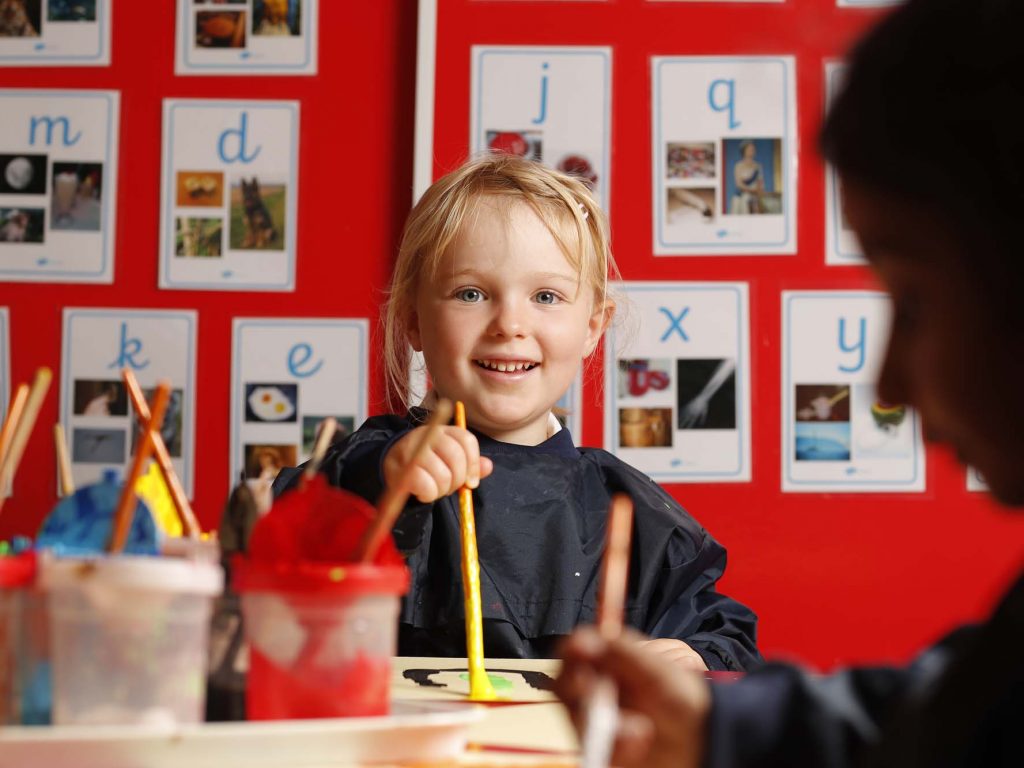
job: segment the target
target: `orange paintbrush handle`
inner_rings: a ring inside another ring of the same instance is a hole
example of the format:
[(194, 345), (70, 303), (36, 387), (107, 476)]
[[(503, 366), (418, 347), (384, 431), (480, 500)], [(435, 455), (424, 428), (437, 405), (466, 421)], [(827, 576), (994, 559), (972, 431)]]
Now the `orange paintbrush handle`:
[[(153, 453), (167, 485), (169, 493), (186, 535), (190, 538), (199, 538), (201, 531), (200, 527), (174, 468), (172, 461), (161, 434), (157, 432), (153, 439)], [(134, 373), (126, 367), (121, 373), (140, 427), (150, 420), (150, 411)]]
[(125, 480), (114, 516), (112, 532), (107, 551), (113, 554), (120, 553), (126, 544), (137, 501), (134, 488), (143, 468), (153, 449), (154, 443), (154, 436), (159, 434), (170, 396), (170, 383), (165, 380), (159, 383), (154, 398), (150, 417), (143, 428), (130, 470)]
[(10, 441), (0, 464), (0, 508), (2, 508), (5, 498), (5, 491), (8, 483), (12, 484), (26, 446), (52, 379), (52, 373), (49, 368), (41, 367), (36, 372), (36, 376), (24, 402), (24, 407), (17, 422), (12, 429)]
[(62, 496), (69, 496), (75, 492), (75, 486), (73, 478), (70, 459), (68, 453), (65, 435), (62, 425), (59, 423), (54, 424), (54, 438), (58, 472)]
[(600, 634), (607, 639), (612, 639), (621, 634), (627, 589), (633, 514), (633, 504), (629, 497), (623, 494), (616, 494), (612, 500), (609, 513), (606, 543), (602, 566), (601, 591), (599, 599), (597, 628)]
[(0, 434), (0, 466), (2, 466), (8, 453), (14, 430), (21, 417), (29, 391), (28, 384), (21, 383), (16, 390), (11, 400)]

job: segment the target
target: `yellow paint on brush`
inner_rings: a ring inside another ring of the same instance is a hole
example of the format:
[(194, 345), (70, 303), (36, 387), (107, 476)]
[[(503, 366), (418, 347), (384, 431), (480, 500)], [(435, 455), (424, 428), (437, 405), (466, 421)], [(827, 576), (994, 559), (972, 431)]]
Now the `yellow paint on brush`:
[[(498, 698), (484, 667), (483, 635), (479, 567), (472, 493), (468, 487), (464, 486), (459, 490), (460, 525), (462, 542), (462, 570), (466, 624), (466, 638), (470, 691), (470, 699), (477, 701), (492, 701)], [(465, 409), (461, 401), (455, 403), (455, 425), (461, 428), (466, 429)]]

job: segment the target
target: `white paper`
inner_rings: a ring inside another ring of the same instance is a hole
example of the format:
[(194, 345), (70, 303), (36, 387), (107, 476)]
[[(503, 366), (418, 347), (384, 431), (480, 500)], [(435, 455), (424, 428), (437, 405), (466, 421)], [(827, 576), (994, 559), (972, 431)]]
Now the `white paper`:
[(258, 477), (268, 467), (275, 471), (285, 466), (296, 466), (309, 458), (315, 441), (317, 427), (328, 415), (337, 418), (340, 434), (351, 433), (367, 418), (368, 321), (364, 319), (302, 318), (235, 318), (233, 325), (231, 411), (231, 453), (229, 487), (237, 484), (243, 469), (248, 477)]
[(113, 270), (118, 168), (119, 93), (114, 91), (0, 89), (0, 280), (17, 282), (112, 283)]
[[(826, 204), (826, 265), (859, 265), (865, 263), (856, 235), (847, 223), (843, 211), (842, 197), (836, 169), (830, 164), (826, 164), (825, 174), (826, 180), (825, 200)], [(826, 104), (830, 106), (839, 91), (845, 69), (844, 65), (836, 62), (830, 62), (825, 64)]]
[(891, 302), (886, 294), (866, 291), (796, 291), (783, 293), (782, 417), (783, 491), (845, 491), (852, 492), (923, 491), (925, 486), (925, 458), (918, 414), (912, 409), (878, 401), (875, 388), (891, 320)]
[(160, 379), (171, 383), (171, 396), (161, 433), (187, 495), (192, 496), (194, 475), (196, 350), (198, 316), (195, 311), (173, 310), (65, 308), (63, 314), (60, 416), (66, 434), (74, 481), (77, 487), (100, 480), (106, 469), (115, 469), (123, 475), (134, 449), (136, 419), (120, 372), (126, 367), (132, 370), (149, 401)]
[(215, 5), (199, 0), (177, 0), (175, 73), (181, 75), (313, 75), (317, 74), (319, 16), (318, 9), (319, 0), (233, 0)]
[(164, 100), (164, 128), (161, 188), (160, 288), (183, 289), (294, 291), (297, 217), (299, 102), (188, 100)]
[(111, 13), (109, 0), (25, 0), (8, 7), (0, 20), (0, 66), (106, 66), (110, 64)]
[(606, 335), (605, 410), (605, 447), (655, 480), (677, 482), (742, 482), (751, 480), (751, 454), (748, 287), (745, 283), (624, 283), (618, 288), (629, 331), (620, 335), (614, 326)]
[(608, 209), (610, 161), (611, 49), (604, 47), (530, 47), (474, 46), (472, 52), (470, 151), (497, 149), (523, 155), (579, 176), (590, 185), (603, 208)]
[(653, 97), (652, 133), (653, 207), (653, 247), (656, 255), (699, 255), (792, 254), (796, 253), (797, 162), (796, 101), (793, 56), (708, 57), (652, 57)]

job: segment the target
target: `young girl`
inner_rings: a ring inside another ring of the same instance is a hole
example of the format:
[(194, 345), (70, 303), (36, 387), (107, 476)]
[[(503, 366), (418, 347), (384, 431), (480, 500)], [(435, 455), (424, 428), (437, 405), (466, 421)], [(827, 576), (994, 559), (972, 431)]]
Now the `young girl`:
[[(425, 401), (405, 414), (375, 417), (330, 449), (322, 468), (332, 482), (375, 503), (384, 486), (405, 482), (414, 497), (393, 528), (396, 543), (407, 556), (413, 582), (401, 612), (400, 655), (465, 656), (465, 640), (457, 489), (467, 482), (474, 490), (486, 654), (490, 657), (552, 657), (557, 639), (595, 618), (597, 583), (610, 498), (614, 492), (627, 491), (636, 507), (627, 622), (654, 637), (649, 648), (696, 669), (746, 669), (761, 660), (755, 645), (756, 617), (749, 609), (714, 591), (726, 563), (726, 552), (671, 497), (646, 476), (602, 450), (578, 449), (551, 412), (599, 341), (615, 309), (607, 290), (607, 275), (616, 271), (609, 249), (607, 220), (582, 182), (526, 159), (491, 153), (436, 181), (410, 213), (385, 312), (385, 355), (391, 395), (406, 391), (410, 363), (409, 346), (423, 354), (432, 387)], [(469, 431), (448, 426), (410, 478), (400, 477), (437, 396), (465, 403)], [(289, 472), (277, 480), (280, 488), (294, 478)]]

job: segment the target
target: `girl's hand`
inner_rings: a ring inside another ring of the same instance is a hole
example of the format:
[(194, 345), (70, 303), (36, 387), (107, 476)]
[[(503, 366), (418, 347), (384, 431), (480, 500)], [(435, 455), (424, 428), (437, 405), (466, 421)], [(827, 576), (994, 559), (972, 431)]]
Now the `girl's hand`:
[(618, 685), (620, 715), (612, 759), (613, 764), (625, 768), (697, 768), (703, 755), (706, 736), (706, 722), (710, 706), (710, 690), (702, 676), (647, 651), (639, 642), (642, 638), (634, 632), (626, 630), (618, 640), (605, 641), (592, 628), (577, 630), (561, 647), (563, 665), (554, 690), (565, 704), (578, 730), (582, 727), (586, 702), (598, 674), (609, 677)]
[(427, 427), (423, 426), (412, 430), (393, 445), (385, 457), (383, 466), (384, 480), (387, 487), (396, 488), (401, 485), (421, 502), (428, 503), (449, 495), (465, 485), (474, 488), (478, 486), (480, 479), (489, 475), (494, 468), (491, 460), (480, 455), (478, 442), (475, 436), (467, 430), (452, 426), (443, 427), (432, 447), (423, 457), (420, 462), (403, 476), (403, 471), (412, 458), (413, 453)]
[(660, 639), (642, 640), (638, 643), (644, 650), (657, 655), (676, 666), (695, 671), (707, 671), (708, 667), (699, 653), (683, 641), (672, 638), (658, 638)]

